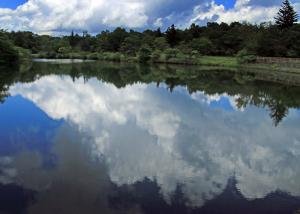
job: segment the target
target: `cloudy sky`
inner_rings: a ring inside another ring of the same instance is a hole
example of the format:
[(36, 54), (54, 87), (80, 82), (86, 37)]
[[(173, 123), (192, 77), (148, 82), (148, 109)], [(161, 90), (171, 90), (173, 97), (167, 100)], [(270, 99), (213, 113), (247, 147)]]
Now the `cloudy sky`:
[[(148, 28), (166, 27), (173, 23), (182, 28), (188, 26), (192, 23), (204, 24), (208, 21), (228, 22), (237, 21), (246, 21), (256, 23), (266, 21), (272, 21), (281, 3), (281, 0), (151, 0), (71, 0), (67, 1), (61, 0), (0, 0), (0, 27), (9, 30), (30, 30), (38, 33), (61, 32), (68, 32), (73, 29), (78, 31), (85, 30), (95, 33), (105, 29), (110, 29), (119, 26), (141, 30)], [(300, 0), (291, 0), (296, 9), (300, 12)]]

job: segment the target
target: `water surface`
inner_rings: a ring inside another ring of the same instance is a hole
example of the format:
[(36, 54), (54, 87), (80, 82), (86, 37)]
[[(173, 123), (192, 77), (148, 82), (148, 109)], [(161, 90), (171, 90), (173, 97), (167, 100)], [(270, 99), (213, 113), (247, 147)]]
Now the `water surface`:
[(300, 88), (259, 81), (255, 77), (218, 69), (204, 68), (160, 66), (156, 67), (135, 65), (107, 64), (91, 62), (78, 64), (50, 64), (42, 62), (35, 62), (30, 70), (25, 72), (4, 71), (0, 72), (0, 118), (0, 213), (250, 213), (294, 213), (300, 209)]

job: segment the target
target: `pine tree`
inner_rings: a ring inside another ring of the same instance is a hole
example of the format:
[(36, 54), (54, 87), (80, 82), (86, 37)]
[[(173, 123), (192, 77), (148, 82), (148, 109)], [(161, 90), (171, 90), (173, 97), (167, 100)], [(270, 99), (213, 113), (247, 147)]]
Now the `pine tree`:
[(76, 45), (75, 36), (74, 37), (74, 32), (73, 30), (69, 38), (69, 43), (72, 48), (73, 50)]
[(172, 25), (170, 25), (172, 26), (168, 28), (166, 32), (166, 39), (168, 43), (169, 43), (172, 48), (177, 44), (178, 40), (177, 30), (176, 29), (174, 24)]
[(158, 28), (155, 32), (155, 37), (162, 37), (162, 33), (160, 28)]
[(282, 6), (277, 14), (276, 18), (275, 16), (276, 24), (282, 28), (287, 28), (293, 26), (293, 24), (297, 22), (298, 20), (298, 16), (296, 12), (292, 6), (291, 5), (289, 1), (290, 0), (284, 0)]

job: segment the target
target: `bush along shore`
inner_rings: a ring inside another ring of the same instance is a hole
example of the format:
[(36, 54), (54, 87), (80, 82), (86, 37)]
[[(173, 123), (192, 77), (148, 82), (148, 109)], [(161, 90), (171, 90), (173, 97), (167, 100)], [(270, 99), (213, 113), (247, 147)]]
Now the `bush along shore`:
[(52, 54), (50, 55), (45, 53), (41, 54), (33, 54), (32, 56), (33, 58), (56, 59), (74, 59), (91, 60), (95, 60), (115, 62), (119, 62), (150, 63), (159, 63), (170, 64), (193, 65), (206, 65), (219, 66), (234, 67), (238, 66), (238, 61), (236, 57), (222, 56), (202, 56), (198, 54), (182, 54), (179, 50), (175, 49), (169, 49), (164, 52), (160, 52), (156, 51), (152, 53), (148, 50), (136, 56), (129, 56), (121, 53), (111, 52), (102, 52), (94, 53), (86, 52), (68, 53)]

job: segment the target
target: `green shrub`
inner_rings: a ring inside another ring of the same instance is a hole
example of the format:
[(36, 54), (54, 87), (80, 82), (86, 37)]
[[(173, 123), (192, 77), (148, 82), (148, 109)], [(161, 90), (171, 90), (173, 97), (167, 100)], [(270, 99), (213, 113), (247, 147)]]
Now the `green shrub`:
[(7, 65), (11, 66), (16, 64), (19, 60), (19, 54), (17, 49), (8, 41), (4, 39), (0, 38), (0, 64), (3, 65)]
[(160, 37), (156, 38), (153, 42), (153, 46), (161, 51), (163, 51), (169, 48), (170, 47), (165, 38), (163, 37)]
[(298, 51), (293, 50), (289, 50), (288, 52), (287, 50), (287, 57), (299, 57), (300, 53), (296, 52)]
[(200, 54), (197, 50), (193, 50), (193, 52), (192, 50), (190, 54), (191, 58), (193, 58), (194, 59), (199, 57), (200, 55)]
[(47, 57), (45, 58), (54, 59), (56, 58), (56, 52), (54, 51), (49, 51), (46, 55)]
[(70, 53), (71, 51), (71, 47), (60, 47), (57, 52), (63, 54)]
[(170, 48), (166, 49), (164, 52), (166, 61), (167, 60), (168, 60), (172, 58), (176, 58), (177, 56), (180, 52), (178, 49)]
[(192, 49), (197, 51), (201, 54), (204, 55), (208, 55), (212, 53), (214, 48), (213, 45), (213, 44), (209, 39), (205, 37), (200, 37), (202, 38), (197, 38), (192, 40), (189, 45)]
[(99, 58), (98, 53), (92, 53), (87, 55), (87, 59), (94, 60), (98, 60)]
[(242, 50), (238, 52), (237, 57), (237, 59), (238, 63), (243, 64), (251, 63), (255, 63), (257, 59), (257, 57), (253, 54), (247, 51), (249, 50), (246, 49), (242, 49)]
[(110, 52), (104, 52), (106, 53), (102, 53), (100, 57), (99, 55), (99, 59), (103, 60), (116, 62), (120, 62), (122, 57), (122, 54), (118, 53)]
[(151, 50), (147, 47), (143, 47), (139, 50), (138, 57), (139, 62), (140, 62), (144, 63), (149, 61), (151, 58)]
[(161, 53), (161, 51), (157, 50), (156, 50), (152, 53), (151, 58), (153, 62), (157, 62), (160, 61)]

